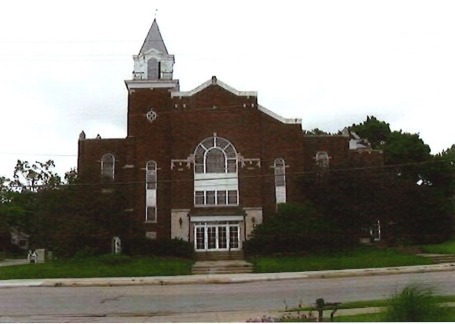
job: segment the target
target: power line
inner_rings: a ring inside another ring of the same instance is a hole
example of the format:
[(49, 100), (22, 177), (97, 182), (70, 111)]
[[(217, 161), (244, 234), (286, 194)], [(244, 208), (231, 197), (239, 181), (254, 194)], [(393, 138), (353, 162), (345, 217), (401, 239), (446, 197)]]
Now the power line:
[[(378, 166), (374, 166), (354, 167), (334, 169), (324, 170), (299, 171), (297, 172), (288, 172), (284, 175), (288, 176), (313, 175), (321, 174), (325, 172), (331, 176), (334, 174), (351, 171), (382, 170), (393, 169), (397, 169), (409, 166), (424, 165), (453, 161), (450, 159), (442, 159), (437, 161), (431, 161), (417, 162), (398, 164)], [(113, 186), (136, 185), (146, 185), (145, 176), (145, 170), (144, 172), (144, 180), (138, 181), (129, 181), (119, 182), (117, 181), (84, 183), (64, 184), (57, 185), (57, 187), (78, 186)], [(214, 176), (214, 178), (205, 178), (200, 180), (192, 178), (190, 179), (162, 179), (155, 182), (158, 185), (173, 183), (207, 181), (213, 181), (221, 179)], [(224, 180), (235, 179), (241, 180), (244, 179), (267, 178), (273, 178), (276, 176), (272, 173), (268, 174), (250, 175), (245, 175), (239, 176), (237, 172), (235, 175), (221, 178)], [(351, 174), (345, 178), (373, 176), (377, 174), (362, 174), (352, 176)], [(44, 188), (49, 185), (35, 185), (34, 188)], [(379, 175), (389, 175), (385, 172)], [(15, 187), (22, 187), (20, 186), (12, 186)]]

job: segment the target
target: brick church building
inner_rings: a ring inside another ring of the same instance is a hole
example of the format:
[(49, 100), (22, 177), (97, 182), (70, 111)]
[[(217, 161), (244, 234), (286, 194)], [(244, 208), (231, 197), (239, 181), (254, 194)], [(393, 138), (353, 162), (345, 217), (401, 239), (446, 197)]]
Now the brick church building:
[(196, 252), (228, 251), (241, 250), (243, 242), (247, 239), (255, 226), (272, 217), (279, 203), (302, 201), (299, 185), (299, 175), (317, 168), (331, 168), (348, 161), (381, 165), (382, 156), (348, 134), (317, 136), (304, 135), (300, 119), (286, 119), (261, 106), (255, 91), (239, 91), (219, 80), (214, 76), (191, 91), (181, 91), (178, 80), (173, 78), (174, 56), (168, 53), (156, 21), (154, 21), (138, 54), (133, 56), (134, 68), (132, 79), (125, 82), (128, 93), (127, 138), (105, 139), (100, 137), (88, 139), (82, 131), (79, 139), (78, 172), (81, 179), (131, 185), (123, 186), (130, 205), (125, 212), (143, 223), (145, 235), (150, 239), (179, 238), (192, 242)]

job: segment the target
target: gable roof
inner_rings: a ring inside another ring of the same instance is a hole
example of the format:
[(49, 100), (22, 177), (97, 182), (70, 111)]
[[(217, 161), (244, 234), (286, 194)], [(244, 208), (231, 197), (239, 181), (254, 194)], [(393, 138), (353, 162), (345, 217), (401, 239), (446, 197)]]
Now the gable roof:
[(212, 78), (192, 90), (188, 91), (179, 91), (171, 92), (171, 97), (189, 97), (203, 90), (212, 85), (217, 85), (226, 90), (238, 96), (246, 96), (257, 97), (257, 92), (255, 91), (239, 91), (230, 86), (223, 82), (217, 79), (216, 76), (212, 76)]
[[(192, 90), (188, 91), (171, 91), (171, 97), (190, 97), (197, 93), (202, 91), (208, 87), (212, 85), (217, 85), (226, 90), (238, 96), (244, 96), (257, 97), (257, 91), (239, 91), (230, 86), (223, 82), (217, 79), (216, 76), (212, 76), (212, 78)], [(302, 120), (299, 118), (284, 118), (260, 105), (258, 105), (258, 109), (262, 112), (275, 119), (283, 123), (288, 124), (301, 124)]]
[(168, 54), (168, 52), (161, 35), (156, 19), (155, 18), (152, 24), (141, 48), (139, 52), (139, 55), (144, 54), (148, 52), (153, 49), (161, 53)]

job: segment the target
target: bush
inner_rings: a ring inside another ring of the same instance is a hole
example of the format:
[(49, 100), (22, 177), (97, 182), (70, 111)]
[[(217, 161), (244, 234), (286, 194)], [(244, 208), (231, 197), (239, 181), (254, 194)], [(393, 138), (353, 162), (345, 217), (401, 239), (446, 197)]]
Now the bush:
[(420, 288), (412, 285), (404, 288), (401, 292), (396, 294), (389, 299), (383, 321), (390, 322), (439, 322), (448, 320), (448, 309), (440, 305), (432, 294), (431, 290)]
[(99, 257), (100, 262), (107, 265), (116, 265), (127, 264), (132, 262), (132, 258), (130, 256), (118, 254), (107, 254)]
[(148, 239), (144, 237), (137, 237), (137, 238), (128, 240), (125, 244), (125, 253), (131, 255), (154, 256), (165, 256), (187, 258), (192, 258), (193, 256), (194, 248), (192, 243), (185, 241), (181, 239), (162, 239), (154, 240)]
[(252, 238), (244, 244), (244, 249), (247, 256), (278, 254), (299, 253), (319, 251), (325, 251), (338, 250), (348, 245), (352, 242), (339, 227), (329, 220), (322, 218), (316, 209), (308, 202), (302, 205), (292, 204), (280, 204), (276, 215), (256, 227), (252, 234)]

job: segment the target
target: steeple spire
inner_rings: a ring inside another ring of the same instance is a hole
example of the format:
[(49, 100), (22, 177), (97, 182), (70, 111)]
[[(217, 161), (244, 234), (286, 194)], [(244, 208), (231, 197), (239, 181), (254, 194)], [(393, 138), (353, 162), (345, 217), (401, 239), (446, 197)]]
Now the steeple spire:
[(161, 35), (156, 19), (155, 18), (150, 29), (139, 52), (139, 55), (144, 54), (148, 52), (153, 49), (159, 52), (164, 54), (168, 54), (168, 52)]
[(175, 61), (174, 56), (169, 54), (165, 45), (155, 18), (152, 24), (141, 48), (138, 55), (133, 55), (134, 63), (133, 80), (152, 80), (156, 81), (165, 80), (173, 80), (173, 66)]

